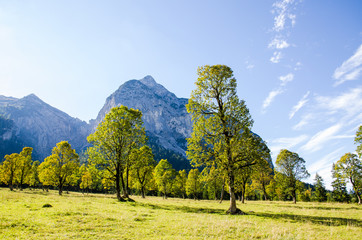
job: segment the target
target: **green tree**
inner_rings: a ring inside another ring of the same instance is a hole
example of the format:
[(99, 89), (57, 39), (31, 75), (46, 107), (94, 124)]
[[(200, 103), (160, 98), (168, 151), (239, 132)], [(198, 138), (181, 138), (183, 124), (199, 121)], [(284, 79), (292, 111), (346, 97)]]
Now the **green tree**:
[(10, 190), (13, 191), (14, 187), (13, 186), (16, 181), (16, 171), (18, 171), (18, 165), (20, 156), (18, 153), (14, 153), (10, 155), (5, 155), (5, 159), (3, 163), (2, 164), (2, 170), (1, 179), (5, 184), (9, 185)]
[(36, 161), (33, 161), (29, 178), (29, 186), (35, 188), (39, 187), (40, 182), (39, 177), (38, 166), (39, 168), (40, 163), (37, 159)]
[(20, 152), (18, 160), (18, 170), (16, 175), (17, 181), (19, 184), (20, 190), (22, 190), (23, 184), (28, 183), (29, 183), (29, 176), (31, 172), (32, 166), (32, 152), (33, 148), (29, 147), (24, 147), (22, 151)]
[(255, 185), (256, 189), (260, 190), (263, 194), (264, 200), (269, 200), (269, 196), (267, 192), (267, 187), (272, 179), (273, 179), (273, 170), (270, 166), (269, 162), (266, 159), (265, 161), (261, 161), (260, 164), (257, 164), (253, 172), (252, 180)]
[[(125, 171), (130, 167), (129, 163), (132, 150), (138, 148), (144, 144), (146, 140), (145, 130), (143, 126), (141, 111), (132, 109), (125, 106), (121, 106), (110, 109), (112, 110), (106, 115), (104, 120), (99, 124), (95, 133), (89, 135), (87, 140), (94, 145), (87, 151), (92, 162), (102, 169), (105, 169), (113, 182), (115, 182), (117, 198), (120, 202), (125, 198), (129, 198), (128, 194), (127, 177), (124, 179)], [(121, 195), (121, 186), (123, 191), (123, 197)]]
[(357, 148), (356, 151), (359, 157), (362, 158), (362, 125), (360, 125), (356, 133), (356, 135), (354, 140), (355, 144), (360, 144), (356, 146), (358, 147)]
[(48, 156), (44, 161), (39, 167), (39, 178), (42, 183), (46, 186), (51, 185), (57, 187), (59, 191), (59, 195), (62, 195), (63, 190), (64, 186), (74, 183), (74, 177), (79, 169), (79, 159), (78, 155), (75, 151), (67, 141), (60, 141), (52, 150), (52, 155)]
[(324, 185), (322, 177), (316, 173), (314, 181), (315, 190), (314, 193), (314, 199), (319, 202), (323, 202), (327, 200), (327, 192)]
[(156, 161), (154, 159), (154, 155), (152, 154), (152, 150), (150, 147), (146, 146), (142, 146), (142, 147), (138, 149), (134, 149), (134, 150), (131, 155), (132, 162), (134, 163), (132, 169), (133, 175), (134, 177), (137, 181), (139, 188), (140, 189), (142, 198), (145, 198), (145, 193), (147, 186), (147, 185), (151, 180), (153, 176), (152, 177), (153, 169), (154, 169), (156, 165)]
[(176, 176), (174, 185), (174, 189), (175, 195), (181, 195), (184, 200), (186, 196), (186, 189), (187, 173), (185, 169), (183, 170), (179, 170), (178, 174)]
[(332, 194), (332, 198), (334, 201), (341, 202), (349, 202), (349, 196), (347, 190), (345, 178), (343, 178), (341, 177), (339, 172), (335, 170), (335, 164), (333, 164), (332, 169), (332, 178), (334, 179), (331, 184), (333, 188)]
[(197, 168), (195, 169), (191, 169), (188, 175), (188, 177), (186, 183), (186, 192), (189, 197), (192, 196), (193, 196), (195, 200), (199, 197), (197, 197), (201, 191), (201, 183), (199, 177), (200, 173), (198, 169)]
[(282, 149), (278, 155), (277, 158), (276, 163), (278, 171), (283, 174), (286, 178), (286, 182), (287, 189), (286, 189), (289, 194), (291, 194), (294, 203), (296, 203), (296, 199), (297, 181), (307, 177), (309, 176), (309, 174), (305, 167), (305, 160), (298, 155), (297, 153), (291, 152), (285, 149)]
[(235, 178), (236, 170), (244, 168), (256, 164), (259, 159), (251, 157), (250, 151), (255, 150), (252, 146), (247, 147), (251, 140), (250, 131), (253, 122), (244, 101), (239, 99), (236, 93), (236, 81), (230, 68), (224, 65), (219, 65), (209, 66), (198, 67), (198, 78), (196, 82), (196, 88), (192, 93), (188, 103), (186, 107), (192, 118), (193, 126), (193, 130), (191, 138), (187, 139), (188, 143), (187, 155), (195, 166), (201, 166), (214, 165), (226, 174), (228, 182), (230, 197), (230, 205), (228, 213), (235, 214), (242, 212), (236, 207), (235, 184)]
[(358, 200), (358, 204), (361, 204), (362, 182), (362, 163), (360, 159), (359, 160), (356, 154), (349, 153), (347, 153), (340, 158), (334, 166), (334, 169), (336, 173), (336, 177), (339, 178), (344, 179), (348, 179), (352, 185), (354, 191), (356, 195)]
[(175, 171), (172, 167), (172, 165), (165, 159), (161, 159), (159, 163), (157, 165), (154, 170), (154, 177), (159, 191), (162, 193), (163, 197), (167, 199), (167, 195), (171, 189), (172, 187)]
[(205, 186), (208, 193), (208, 198), (211, 199), (218, 200), (218, 195), (221, 191), (220, 190), (223, 184), (223, 179), (220, 173), (219, 169), (218, 169), (213, 165), (211, 166), (205, 167), (201, 173), (201, 176), (202, 182), (205, 182)]

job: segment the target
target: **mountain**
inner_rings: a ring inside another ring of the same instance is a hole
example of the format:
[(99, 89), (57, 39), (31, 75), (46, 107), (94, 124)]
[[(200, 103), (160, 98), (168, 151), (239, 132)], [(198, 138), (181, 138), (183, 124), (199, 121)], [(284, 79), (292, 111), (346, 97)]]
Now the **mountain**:
[(185, 151), (187, 146), (186, 143), (186, 138), (190, 136), (192, 128), (191, 118), (187, 111), (185, 106), (189, 100), (184, 98), (178, 98), (161, 85), (157, 83), (151, 76), (147, 76), (140, 80), (132, 80), (128, 81), (122, 85), (112, 94), (107, 98), (105, 103), (97, 117), (92, 123), (92, 127), (93, 131), (104, 118), (111, 108), (122, 105), (132, 108), (141, 110), (143, 114), (143, 121), (149, 141), (155, 155), (156, 161), (166, 157), (173, 165), (176, 169), (187, 168), (191, 167), (186, 159)]
[(91, 120), (89, 124), (73, 117), (51, 106), (44, 102), (35, 95), (31, 94), (21, 99), (10, 97), (0, 96), (0, 158), (2, 159), (5, 154), (21, 151), (22, 147), (27, 146), (33, 147), (33, 158), (42, 160), (51, 154), (51, 149), (59, 142), (64, 140), (69, 141), (72, 146), (79, 153), (89, 146), (86, 139), (89, 134), (95, 131), (97, 126), (104, 118), (111, 108), (122, 105), (141, 110), (143, 114), (143, 119), (148, 139), (148, 143), (152, 148), (156, 160), (164, 159), (168, 159), (176, 169), (190, 168), (189, 162), (186, 158), (186, 138), (190, 136), (191, 132), (191, 119), (186, 110), (187, 99), (177, 97), (155, 81), (151, 76), (147, 76), (140, 80), (132, 80), (128, 81), (122, 85), (112, 94), (107, 98), (105, 103), (95, 120)]
[[(33, 158), (41, 160), (50, 155), (52, 148), (59, 142), (64, 140), (69, 141), (73, 148), (80, 152), (87, 144), (86, 138), (90, 132), (90, 126), (85, 122), (71, 117), (65, 113), (45, 103), (34, 94), (29, 95), (20, 99), (9, 97), (0, 96), (0, 103), (1, 127), (0, 140), (3, 139), (3, 144), (7, 141), (12, 147), (17, 149), (21, 146), (28, 146), (33, 147)], [(8, 148), (6, 154), (13, 153)]]

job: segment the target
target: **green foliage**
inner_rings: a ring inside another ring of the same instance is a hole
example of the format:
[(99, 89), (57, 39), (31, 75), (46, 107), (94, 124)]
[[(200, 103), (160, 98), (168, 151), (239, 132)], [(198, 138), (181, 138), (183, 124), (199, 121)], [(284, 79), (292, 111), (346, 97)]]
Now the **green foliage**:
[(333, 164), (332, 171), (332, 176), (334, 180), (333, 180), (331, 186), (332, 184), (333, 189), (332, 194), (332, 198), (334, 201), (341, 202), (349, 202), (350, 198), (347, 191), (346, 183), (345, 178), (342, 178), (340, 174), (336, 169), (335, 164)]
[(197, 168), (195, 169), (191, 169), (188, 175), (186, 183), (186, 192), (189, 197), (193, 197), (195, 200), (198, 199), (198, 195), (200, 194), (201, 190), (200, 173), (198, 169)]
[(1, 177), (1, 181), (9, 185), (10, 190), (13, 190), (13, 186), (16, 181), (16, 171), (18, 170), (18, 166), (19, 162), (18, 160), (20, 157), (21, 156), (17, 153), (13, 153), (13, 154), (5, 156), (5, 160), (2, 165)]
[(145, 131), (141, 117), (142, 117), (142, 113), (138, 110), (131, 109), (125, 106), (121, 106), (110, 109), (112, 110), (106, 115), (104, 120), (98, 126), (96, 131), (88, 136), (88, 141), (94, 145), (88, 149), (88, 153), (91, 163), (96, 164), (99, 168), (108, 172), (108, 182), (112, 181), (115, 183), (117, 196), (118, 200), (123, 200), (120, 193), (122, 188), (125, 199), (128, 198), (128, 178), (124, 179), (125, 171), (130, 169), (131, 165), (130, 160), (130, 155), (133, 150), (138, 148), (145, 144), (146, 140)]
[(147, 187), (148, 185), (151, 181), (153, 176), (152, 174), (154, 169), (156, 165), (156, 162), (152, 153), (152, 149), (150, 147), (146, 146), (142, 146), (142, 147), (138, 149), (134, 149), (131, 154), (131, 158), (133, 163), (132, 170), (132, 174), (137, 181), (138, 185), (137, 183), (138, 188), (141, 192), (142, 197), (145, 198), (145, 191), (147, 191)]
[(296, 202), (297, 181), (309, 176), (309, 174), (305, 167), (305, 160), (298, 155), (297, 153), (291, 152), (285, 149), (282, 149), (277, 157), (276, 163), (278, 171), (286, 177), (282, 180), (286, 191), (292, 196), (294, 204)]
[(347, 153), (340, 158), (334, 166), (334, 172), (335, 178), (339, 178), (344, 181), (349, 180), (352, 185), (354, 191), (358, 199), (358, 203), (361, 204), (362, 184), (362, 163), (360, 159), (358, 158), (356, 154), (348, 153)]
[(172, 167), (172, 166), (166, 159), (162, 159), (157, 165), (154, 170), (154, 178), (160, 192), (162, 192), (164, 198), (167, 198), (167, 196), (172, 187), (175, 175), (175, 171)]
[(316, 174), (315, 177), (314, 181), (314, 185), (315, 189), (313, 197), (314, 200), (319, 202), (323, 202), (327, 200), (327, 190), (326, 190), (323, 182), (323, 178), (320, 175)]
[(177, 175), (176, 176), (175, 181), (173, 185), (173, 194), (176, 196), (180, 196), (185, 199), (186, 195), (186, 183), (188, 175), (187, 174), (187, 173), (185, 169), (183, 170), (179, 170)]
[(52, 155), (48, 156), (39, 166), (39, 178), (41, 183), (45, 186), (54, 186), (58, 187), (59, 191), (59, 195), (62, 195), (63, 187), (69, 185), (74, 185), (77, 181), (77, 175), (79, 168), (79, 159), (78, 155), (75, 151), (67, 141), (64, 141), (57, 143), (56, 147), (54, 147), (52, 151)]
[(31, 170), (29, 178), (29, 186), (31, 187), (38, 188), (40, 185), (39, 175), (38, 168), (40, 164), (41, 163), (37, 160), (32, 162)]
[(357, 147), (356, 151), (361, 159), (362, 157), (362, 125), (360, 125), (356, 133), (355, 139), (354, 140), (355, 144), (358, 144)]
[(248, 109), (244, 101), (239, 99), (236, 93), (236, 80), (231, 69), (224, 65), (218, 65), (210, 66), (206, 65), (198, 68), (198, 78), (196, 82), (196, 89), (192, 91), (191, 97), (187, 106), (187, 111), (191, 114), (193, 125), (193, 130), (191, 138), (187, 139), (188, 143), (187, 155), (195, 166), (215, 166), (225, 173), (228, 177), (229, 192), (231, 197), (229, 212), (233, 214), (239, 212), (236, 207), (235, 186), (235, 178), (236, 170), (253, 165), (261, 160), (259, 148), (260, 139), (253, 138), (250, 130), (253, 122)]
[(32, 167), (32, 154), (33, 148), (29, 147), (24, 147), (22, 151), (20, 152), (18, 160), (18, 170), (16, 175), (17, 181), (18, 182), (21, 189), (22, 189), (23, 184), (27, 184), (29, 183), (29, 179)]

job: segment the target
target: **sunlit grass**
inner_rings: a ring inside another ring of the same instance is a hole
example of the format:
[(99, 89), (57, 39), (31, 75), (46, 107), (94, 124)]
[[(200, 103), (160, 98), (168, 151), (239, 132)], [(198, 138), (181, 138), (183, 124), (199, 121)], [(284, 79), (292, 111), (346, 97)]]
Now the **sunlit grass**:
[[(32, 191), (27, 190), (11, 192), (7, 189), (0, 187), (0, 239), (143, 239), (286, 239), (359, 239), (362, 234), (362, 207), (354, 204), (322, 203), (305, 203), (273, 202), (249, 201), (245, 204), (237, 204), (248, 215), (240, 216), (225, 215), (229, 202), (225, 201), (221, 204), (214, 201), (200, 201), (177, 199), (170, 198), (165, 200), (158, 197), (148, 197), (144, 199), (137, 196), (131, 196), (137, 202), (118, 202), (113, 195), (96, 194), (84, 195), (77, 193), (64, 194), (64, 196), (58, 196), (56, 191), (44, 192), (40, 190)], [(53, 207), (42, 207), (48, 203)]]

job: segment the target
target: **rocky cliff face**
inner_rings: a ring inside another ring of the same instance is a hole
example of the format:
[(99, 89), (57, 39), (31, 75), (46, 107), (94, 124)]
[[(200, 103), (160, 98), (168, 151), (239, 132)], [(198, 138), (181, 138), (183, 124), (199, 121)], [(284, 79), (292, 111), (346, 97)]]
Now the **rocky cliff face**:
[(141, 110), (143, 114), (143, 120), (145, 128), (150, 139), (153, 143), (161, 145), (165, 149), (173, 151), (185, 157), (186, 143), (186, 138), (190, 136), (192, 128), (190, 115), (187, 113), (185, 105), (187, 104), (188, 100), (183, 98), (178, 98), (161, 85), (157, 83), (151, 76), (147, 76), (140, 80), (131, 80), (125, 83), (111, 95), (107, 99), (103, 107), (98, 114), (97, 118), (94, 122), (93, 129), (102, 121), (111, 108), (122, 105), (132, 108)]
[(33, 157), (39, 159), (41, 161), (51, 153), (51, 149), (59, 142), (64, 140), (69, 142), (78, 152), (87, 145), (86, 138), (90, 132), (90, 128), (88, 124), (78, 119), (73, 118), (61, 111), (48, 105), (33, 94), (32, 94), (20, 99), (12, 98), (0, 96), (0, 113), (3, 119), (7, 119), (14, 125), (9, 130), (9, 126), (7, 129), (2, 135), (3, 140), (8, 140), (12, 138), (21, 139), (22, 144), (34, 148)]

